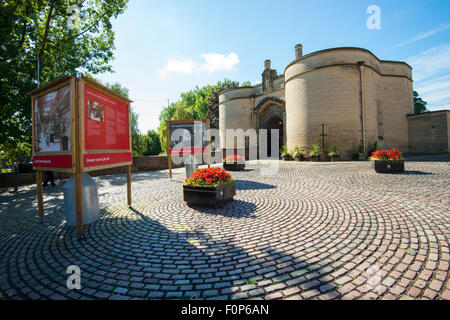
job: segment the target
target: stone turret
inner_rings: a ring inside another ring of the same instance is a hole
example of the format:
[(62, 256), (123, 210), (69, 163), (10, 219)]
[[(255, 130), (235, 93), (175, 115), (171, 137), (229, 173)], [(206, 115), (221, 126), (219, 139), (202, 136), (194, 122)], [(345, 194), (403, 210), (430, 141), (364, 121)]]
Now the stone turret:
[(303, 55), (303, 48), (302, 44), (297, 44), (295, 47), (295, 59), (301, 58)]

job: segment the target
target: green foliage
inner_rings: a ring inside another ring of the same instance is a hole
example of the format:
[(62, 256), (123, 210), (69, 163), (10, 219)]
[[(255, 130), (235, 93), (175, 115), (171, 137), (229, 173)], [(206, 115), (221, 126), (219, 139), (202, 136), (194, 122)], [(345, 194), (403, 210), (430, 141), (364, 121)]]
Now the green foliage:
[(0, 159), (3, 159), (6, 165), (11, 165), (14, 163), (24, 162), (25, 163), (30, 161), (32, 154), (31, 147), (31, 143), (27, 142), (22, 142), (14, 140), (5, 142), (7, 143), (0, 145)]
[[(110, 63), (113, 57), (114, 43), (114, 34), (111, 23), (111, 19), (116, 17), (125, 10), (127, 0), (99, 0), (79, 1), (67, 0), (51, 1), (47, 0), (31, 1), (2, 1), (0, 13), (0, 130), (0, 149), (21, 148), (20, 143), (31, 144), (31, 100), (27, 93), (37, 87), (37, 57), (40, 63), (40, 84), (42, 85), (66, 74), (79, 76), (86, 71), (95, 74), (107, 71), (112, 71)], [(73, 18), (67, 13), (68, 7), (75, 4), (81, 5), (81, 16), (79, 28), (68, 29), (68, 21)]]
[(214, 85), (208, 85), (200, 88), (197, 85), (194, 89), (182, 94), (180, 100), (170, 104), (169, 106), (164, 107), (159, 116), (160, 123), (158, 129), (158, 134), (161, 144), (162, 150), (167, 152), (166, 125), (166, 121), (171, 120), (190, 120), (209, 119), (211, 128), (218, 128), (219, 111), (218, 107), (220, 94), (223, 90), (235, 88), (242, 86), (249, 86), (252, 84), (248, 81), (244, 81), (241, 86), (238, 82), (227, 79), (223, 81), (219, 81)]
[(327, 154), (331, 157), (335, 157), (340, 156), (340, 153), (339, 152), (336, 144), (333, 144), (332, 148), (330, 152)]
[(414, 91), (413, 90), (414, 108), (415, 114), (418, 114), (426, 112), (430, 111), (427, 108), (427, 102), (426, 102), (420, 98), (418, 92)]
[(106, 83), (105, 86), (109, 88), (119, 94), (127, 98), (129, 98), (129, 89), (125, 87), (124, 87), (119, 83), (115, 82), (117, 83), (109, 84), (111, 83)]
[(159, 155), (162, 151), (159, 137), (155, 130), (149, 130), (146, 135), (146, 149), (144, 153), (144, 155), (148, 156), (149, 155)]
[(132, 110), (131, 115), (131, 124), (132, 146), (132, 152), (133, 156), (143, 156), (146, 150), (147, 145), (145, 135), (142, 135), (138, 127), (138, 121), (139, 115)]
[(311, 149), (310, 154), (309, 152), (310, 157), (318, 157), (322, 154), (322, 150), (321, 152), (319, 145), (315, 144), (313, 144)]
[(280, 154), (283, 159), (292, 159), (292, 154), (289, 152), (288, 151), (286, 146), (284, 144), (281, 148), (281, 152)]
[(303, 151), (301, 149), (299, 145), (296, 145), (294, 150), (293, 157), (296, 158), (300, 158), (300, 159), (305, 157), (306, 153)]
[(364, 145), (361, 141), (358, 147), (358, 150), (359, 154), (363, 154), (364, 152)]

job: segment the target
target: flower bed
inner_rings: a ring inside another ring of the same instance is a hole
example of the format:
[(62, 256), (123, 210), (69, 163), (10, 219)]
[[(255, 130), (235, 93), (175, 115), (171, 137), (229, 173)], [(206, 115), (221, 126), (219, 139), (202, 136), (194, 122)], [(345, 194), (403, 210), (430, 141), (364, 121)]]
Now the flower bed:
[(371, 157), (369, 159), (373, 162), (373, 166), (374, 170), (378, 173), (399, 173), (404, 172), (404, 160), (401, 152), (398, 151), (398, 148), (394, 148), (390, 150), (378, 150), (372, 153)]
[(235, 193), (235, 183), (230, 174), (223, 169), (217, 167), (211, 168), (199, 169), (194, 172), (190, 177), (185, 180), (185, 184), (183, 186), (183, 196), (188, 205), (207, 207), (220, 207), (233, 200)]
[(232, 155), (224, 158), (223, 159), (223, 167), (225, 170), (234, 171), (239, 171), (244, 170), (245, 166), (245, 158), (241, 156), (236, 155)]

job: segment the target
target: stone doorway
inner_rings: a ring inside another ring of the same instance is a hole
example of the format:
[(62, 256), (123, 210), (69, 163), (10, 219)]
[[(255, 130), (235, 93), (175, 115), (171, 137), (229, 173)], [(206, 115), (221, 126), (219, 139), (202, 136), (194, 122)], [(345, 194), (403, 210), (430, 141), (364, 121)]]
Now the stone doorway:
[[(283, 120), (276, 116), (270, 119), (267, 124), (267, 130), (268, 128), (267, 137), (267, 144), (268, 156), (271, 157), (275, 157), (275, 154), (272, 154), (272, 150), (271, 146), (272, 142), (272, 136), (271, 129), (278, 129), (279, 131), (279, 148), (280, 150), (284, 140), (283, 137)], [(280, 151), (278, 150), (278, 157)]]
[(284, 101), (278, 98), (274, 97), (269, 97), (260, 102), (255, 109), (256, 117), (256, 129), (267, 129), (267, 156), (272, 157), (272, 156), (279, 157), (279, 150), (277, 152), (277, 155), (273, 154), (274, 150), (272, 150), (271, 146), (272, 138), (271, 129), (279, 129), (279, 149), (285, 144), (285, 129), (284, 125), (285, 121), (285, 114)]

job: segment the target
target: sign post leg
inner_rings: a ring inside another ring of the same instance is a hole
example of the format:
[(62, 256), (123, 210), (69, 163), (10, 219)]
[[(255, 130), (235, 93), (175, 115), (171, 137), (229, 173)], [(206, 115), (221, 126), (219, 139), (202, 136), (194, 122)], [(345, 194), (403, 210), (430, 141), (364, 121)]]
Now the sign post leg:
[(44, 212), (43, 197), (43, 186), (42, 175), (42, 171), (38, 169), (36, 169), (36, 176), (37, 190), (37, 194), (38, 206), (39, 214), (41, 221), (42, 223), (43, 221)]
[(170, 151), (170, 135), (169, 124), (166, 125), (166, 129), (167, 145), (167, 154), (168, 160), (169, 176), (171, 180), (172, 178), (172, 163)]
[(170, 153), (168, 154), (168, 158), (169, 174), (171, 180), (172, 178), (172, 161)]
[(76, 198), (76, 212), (77, 230), (77, 234), (79, 238), (83, 233), (83, 226), (82, 205), (82, 173), (77, 171), (76, 176), (75, 194)]
[(210, 128), (209, 119), (206, 123), (206, 127), (207, 133), (206, 131), (207, 141), (207, 160), (208, 168), (210, 168), (211, 158), (211, 141), (210, 132)]
[(131, 190), (131, 175), (132, 167), (133, 166), (129, 165), (127, 167), (127, 196), (128, 206), (130, 206), (132, 205)]

